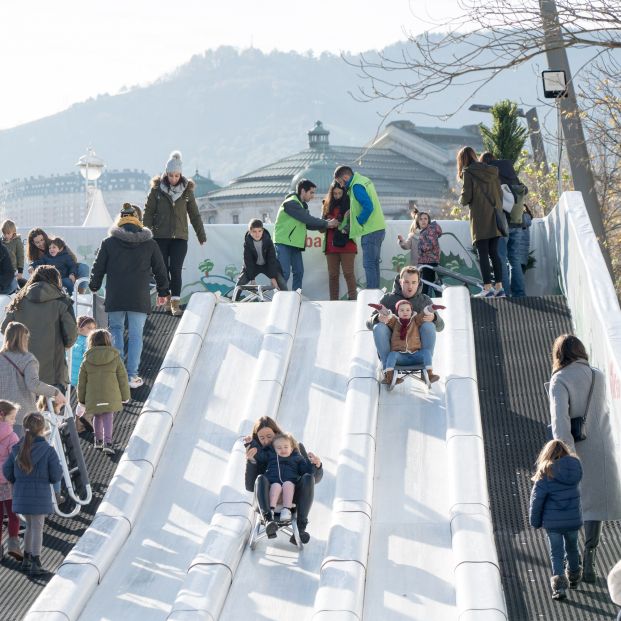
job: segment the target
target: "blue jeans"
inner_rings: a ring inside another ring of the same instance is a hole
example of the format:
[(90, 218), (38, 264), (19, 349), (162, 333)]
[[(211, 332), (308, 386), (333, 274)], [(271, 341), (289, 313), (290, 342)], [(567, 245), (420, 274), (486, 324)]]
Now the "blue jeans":
[(62, 278), (62, 283), (68, 294), (71, 295), (73, 294), (74, 286), (74, 285), (73, 281), (69, 278)]
[(128, 343), (126, 361), (126, 366), (129, 377), (137, 376), (138, 372), (143, 344), (143, 331), (147, 316), (147, 314), (143, 313), (128, 311), (114, 311), (108, 313), (108, 321), (114, 347), (118, 350), (122, 358), (125, 359), (124, 350), (124, 338), (125, 320), (127, 316)]
[(564, 561), (566, 555), (568, 567), (570, 571), (577, 571), (580, 564), (580, 559), (578, 547), (578, 536), (579, 530), (563, 531), (558, 531), (546, 530), (549, 542), (550, 556), (552, 567), (552, 576), (564, 575)]
[[(512, 297), (524, 297), (526, 294), (525, 290), (524, 275), (521, 265), (525, 265), (528, 258), (528, 249), (530, 237), (530, 232), (528, 228), (516, 227), (510, 227), (509, 232), (509, 237), (507, 245), (508, 259), (511, 270), (510, 290)], [(524, 250), (526, 247), (526, 258), (524, 261)], [(508, 283), (503, 286), (509, 291)]]
[[(398, 352), (391, 352), (391, 342), (392, 330), (385, 324), (378, 322), (373, 326), (373, 336), (378, 355), (381, 361), (383, 369), (389, 368), (387, 365), (389, 354)], [(435, 348), (436, 336), (436, 328), (434, 322), (425, 322), (419, 328), (422, 347), (420, 351), (426, 350), (424, 363), (427, 367), (431, 367), (433, 354)]]
[(13, 279), (9, 285), (5, 288), (4, 289), (0, 289), (0, 294), (9, 295), (13, 293), (17, 290), (18, 283), (16, 278), (13, 278)]
[(393, 369), (397, 366), (406, 366), (423, 365), (427, 368), (432, 368), (432, 357), (428, 351), (430, 350), (422, 349), (413, 353), (408, 353), (392, 351), (388, 354), (386, 361), (386, 366), (384, 370), (389, 369)]
[(376, 289), (380, 288), (380, 264), (381, 246), (385, 236), (385, 229), (366, 234), (361, 237), (361, 243), (363, 255), (363, 267), (365, 271), (367, 289)]
[(502, 282), (503, 286), (508, 296), (509, 292), (509, 268), (507, 259), (508, 243), (508, 238), (501, 236), (498, 240), (497, 246), (497, 250), (501, 265), (502, 271)]
[(291, 272), (293, 273), (292, 286), (292, 290), (302, 289), (302, 284), (304, 272), (304, 268), (302, 254), (302, 250), (294, 247), (283, 244), (275, 244), (277, 258), (280, 264), (284, 280), (287, 284)]

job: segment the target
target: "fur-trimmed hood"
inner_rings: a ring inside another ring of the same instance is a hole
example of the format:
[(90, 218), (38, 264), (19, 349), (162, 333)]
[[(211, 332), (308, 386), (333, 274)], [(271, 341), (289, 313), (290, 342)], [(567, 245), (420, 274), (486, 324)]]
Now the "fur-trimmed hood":
[(109, 237), (114, 237), (122, 241), (132, 244), (140, 244), (153, 239), (153, 235), (150, 229), (145, 227), (137, 231), (130, 230), (126, 227), (121, 227), (114, 225), (109, 228)]
[[(181, 175), (179, 183), (185, 184), (186, 188), (193, 191), (195, 186), (195, 182), (190, 178), (186, 178), (185, 176)], [(165, 175), (157, 175), (152, 178), (150, 183), (152, 189), (160, 185)]]

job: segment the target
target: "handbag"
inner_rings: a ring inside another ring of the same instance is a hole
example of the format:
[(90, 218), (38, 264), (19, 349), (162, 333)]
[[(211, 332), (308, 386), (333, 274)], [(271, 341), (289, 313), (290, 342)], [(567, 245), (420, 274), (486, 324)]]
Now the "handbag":
[[(592, 394), (594, 386), (595, 376), (594, 370), (591, 367), (592, 374), (592, 378), (585, 411), (584, 415), (576, 417), (570, 418), (571, 432), (574, 442), (584, 441), (587, 437), (586, 421), (589, 410)], [(553, 439), (552, 426), (548, 424), (548, 435), (549, 439)]]
[(509, 237), (509, 230), (507, 220), (504, 211), (495, 208), (496, 225), (498, 229), (503, 237)]
[(345, 247), (349, 239), (349, 235), (341, 231), (337, 228), (335, 228), (333, 233), (332, 242), (333, 246), (338, 247)]

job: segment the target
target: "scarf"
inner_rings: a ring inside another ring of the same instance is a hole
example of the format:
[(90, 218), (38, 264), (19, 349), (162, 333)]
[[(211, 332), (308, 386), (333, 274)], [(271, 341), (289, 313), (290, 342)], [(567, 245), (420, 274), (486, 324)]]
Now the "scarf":
[(402, 340), (406, 340), (407, 335), (408, 327), (413, 318), (408, 319), (398, 318), (398, 320), (400, 327), (400, 339)]
[(160, 183), (160, 190), (164, 193), (170, 196), (173, 204), (179, 199), (185, 190), (187, 186), (187, 181), (181, 180), (174, 186), (170, 185), (168, 181), (167, 177), (162, 176), (162, 179)]
[(141, 229), (143, 228), (143, 224), (136, 216), (132, 215), (123, 215), (118, 217), (115, 224), (119, 227), (127, 224), (131, 224)]

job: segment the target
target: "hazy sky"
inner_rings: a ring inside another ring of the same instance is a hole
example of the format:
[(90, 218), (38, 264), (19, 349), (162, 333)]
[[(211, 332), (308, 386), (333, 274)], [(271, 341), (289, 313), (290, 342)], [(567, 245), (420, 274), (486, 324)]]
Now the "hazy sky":
[(404, 30), (417, 33), (447, 22), (455, 13), (458, 0), (312, 0), (305, 2), (286, 0), (182, 0), (176, 3), (169, 0), (57, 0), (10, 0), (4, 5), (0, 28), (0, 56), (3, 60), (3, 93), (0, 97), (0, 130), (58, 112), (75, 103), (105, 92), (113, 94), (123, 87), (147, 83), (188, 60), (194, 54), (223, 45), (245, 48), (253, 46), (262, 50), (355, 52), (382, 47), (404, 38)]

